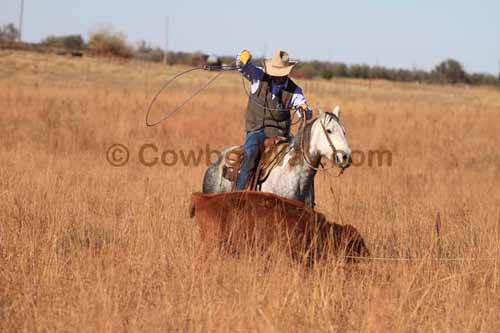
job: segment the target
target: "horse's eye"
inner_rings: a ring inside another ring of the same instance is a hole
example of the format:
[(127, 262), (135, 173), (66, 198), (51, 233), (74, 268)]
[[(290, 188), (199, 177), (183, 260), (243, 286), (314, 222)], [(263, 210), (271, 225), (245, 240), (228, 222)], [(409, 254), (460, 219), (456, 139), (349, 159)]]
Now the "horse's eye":
[(329, 135), (330, 133), (331, 135), (332, 131), (331, 129), (327, 129), (326, 131)]

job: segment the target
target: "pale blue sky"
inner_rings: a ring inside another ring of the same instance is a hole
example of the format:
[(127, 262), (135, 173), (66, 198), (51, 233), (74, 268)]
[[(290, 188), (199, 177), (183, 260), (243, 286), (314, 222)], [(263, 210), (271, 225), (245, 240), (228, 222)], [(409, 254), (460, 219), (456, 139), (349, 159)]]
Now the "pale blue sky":
[[(468, 71), (498, 74), (500, 57), (500, 0), (494, 0), (444, 0), (312, 1), (263, 1), (259, 0), (247, 1), (199, 1), (179, 0), (175, 1), (145, 0), (25, 0), (23, 39), (33, 42), (39, 41), (48, 35), (80, 33), (86, 38), (91, 29), (101, 24), (109, 24), (126, 34), (131, 43), (143, 39), (163, 48), (165, 36), (165, 17), (170, 15), (170, 48), (177, 51), (192, 51), (199, 50), (216, 55), (232, 55), (246, 47), (259, 57), (266, 49), (266, 56), (270, 56), (278, 48), (288, 50), (292, 57), (307, 60), (313, 59), (339, 61), (350, 63), (378, 64), (391, 67), (412, 68), (415, 64), (418, 68), (429, 69), (449, 56), (461, 61)], [(21, 0), (0, 0), (0, 24), (18, 21)]]

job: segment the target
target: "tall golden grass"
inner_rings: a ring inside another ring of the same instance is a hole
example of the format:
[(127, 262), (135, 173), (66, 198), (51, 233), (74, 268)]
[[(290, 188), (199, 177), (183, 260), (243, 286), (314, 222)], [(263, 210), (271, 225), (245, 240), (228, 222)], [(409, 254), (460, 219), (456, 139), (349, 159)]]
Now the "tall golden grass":
[[(68, 59), (51, 55), (2, 52), (0, 62), (0, 331), (155, 331), (178, 330), (201, 331), (320, 331), (474, 331), (497, 332), (500, 328), (500, 226), (500, 142), (498, 132), (500, 120), (500, 92), (492, 88), (475, 88), (348, 80), (300, 81), (313, 107), (341, 105), (351, 148), (361, 150), (389, 149), (393, 154), (392, 167), (363, 165), (351, 168), (339, 179), (331, 173), (318, 174), (316, 182), (318, 209), (335, 222), (353, 224), (363, 235), (374, 257), (410, 257), (424, 260), (403, 262), (371, 261), (348, 267), (331, 261), (308, 270), (280, 256), (270, 264), (258, 256), (236, 258), (215, 256), (206, 261), (199, 260), (197, 227), (188, 217), (189, 193), (200, 190), (205, 165), (145, 166), (138, 162), (137, 151), (145, 142), (154, 144), (161, 149), (197, 149), (208, 144), (217, 150), (243, 141), (243, 117), (246, 101), (238, 73), (226, 74), (166, 124), (151, 129), (144, 126), (144, 112), (150, 97), (167, 77), (183, 69), (136, 62), (119, 63), (103, 59)], [(166, 108), (184, 97), (210, 74), (202, 73), (179, 81), (163, 95), (151, 117), (158, 119)], [(117, 142), (130, 148), (130, 160), (124, 167), (112, 167), (106, 160), (106, 149)], [(435, 258), (472, 258), (477, 260), (439, 261)], [(438, 211), (441, 223), (439, 240), (435, 230)]]

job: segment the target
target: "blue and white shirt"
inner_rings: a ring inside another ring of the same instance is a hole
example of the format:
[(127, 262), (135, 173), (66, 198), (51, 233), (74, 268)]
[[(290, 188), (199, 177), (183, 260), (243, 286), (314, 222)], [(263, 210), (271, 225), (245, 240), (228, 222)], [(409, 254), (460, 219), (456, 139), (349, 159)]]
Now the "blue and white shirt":
[[(265, 74), (264, 70), (260, 67), (258, 67), (251, 62), (246, 63), (248, 64), (242, 66), (239, 70), (246, 79), (250, 81), (252, 94), (256, 92), (259, 86), (261, 81)], [(285, 110), (281, 112), (290, 112), (287, 110), (307, 103), (305, 96), (304, 96), (301, 88), (297, 86), (294, 92), (290, 101), (290, 105), (284, 106)], [(274, 83), (271, 79), (271, 91), (273, 100), (279, 94), (282, 89), (286, 88), (289, 82), (288, 78), (284, 83), (279, 85)], [(310, 119), (312, 115), (312, 111), (309, 107), (306, 113), (306, 118)], [(300, 112), (296, 112), (299, 117), (303, 117)], [(239, 59), (237, 59), (237, 63), (239, 63)]]

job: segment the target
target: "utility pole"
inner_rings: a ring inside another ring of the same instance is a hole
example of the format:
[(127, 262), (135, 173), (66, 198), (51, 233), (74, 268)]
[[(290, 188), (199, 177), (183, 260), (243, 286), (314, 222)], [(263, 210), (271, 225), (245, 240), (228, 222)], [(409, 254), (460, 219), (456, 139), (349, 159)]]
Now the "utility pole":
[(19, 25), (18, 30), (19, 34), (18, 37), (19, 41), (22, 41), (22, 28), (23, 24), (24, 8), (24, 0), (21, 0), (21, 6), (20, 10)]
[(169, 30), (170, 18), (168, 15), (166, 18), (166, 24), (165, 29), (166, 27), (165, 33), (166, 31), (165, 42), (165, 49), (164, 54), (163, 61), (165, 65), (168, 63), (168, 56), (169, 38)]

